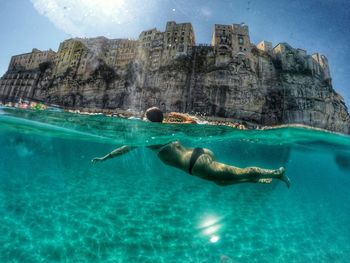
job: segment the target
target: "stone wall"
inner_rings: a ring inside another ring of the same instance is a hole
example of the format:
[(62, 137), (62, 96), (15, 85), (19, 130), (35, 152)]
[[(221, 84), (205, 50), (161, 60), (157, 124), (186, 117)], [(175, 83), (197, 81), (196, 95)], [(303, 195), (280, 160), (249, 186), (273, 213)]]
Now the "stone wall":
[[(231, 118), (255, 123), (261, 125), (273, 125), (299, 123), (350, 134), (350, 118), (343, 99), (332, 87), (327, 58), (321, 54), (307, 55), (305, 50), (293, 48), (286, 43), (281, 43), (271, 49), (272, 44), (265, 41), (263, 46), (254, 47), (250, 42), (248, 27), (243, 25), (215, 25), (213, 39), (214, 46), (194, 46), (194, 33), (190, 23), (179, 24), (168, 22), (165, 33), (154, 29), (142, 32), (138, 41), (121, 39), (110, 40), (103, 37), (88, 39), (70, 39), (62, 42), (54, 60), (41, 63), (38, 67), (31, 69), (11, 67), (0, 80), (0, 101), (13, 101), (21, 99), (38, 100), (68, 108), (81, 109), (103, 109), (112, 110), (117, 109), (143, 111), (151, 106), (157, 106), (166, 112), (174, 111), (195, 113), (226, 118)], [(186, 44), (186, 49), (179, 51), (180, 44)]]
[(299, 123), (341, 132), (349, 133), (350, 118), (343, 100), (334, 90), (330, 83), (296, 66), (293, 70), (276, 67), (276, 60), (268, 54), (257, 50), (253, 52), (251, 61), (237, 58), (230, 58), (226, 64), (217, 66), (215, 62), (216, 54), (213, 47), (195, 47), (191, 56), (182, 56), (175, 59), (170, 65), (162, 66), (157, 70), (150, 70), (145, 62), (135, 60), (129, 64), (125, 70), (119, 72), (110, 67), (102, 60), (93, 72), (86, 78), (82, 78), (71, 71), (67, 71), (63, 76), (55, 77), (52, 66), (37, 72), (24, 72), (16, 74), (7, 74), (0, 80), (0, 95), (2, 100), (12, 100), (20, 98), (40, 100), (70, 108), (131, 109), (141, 112), (151, 106), (157, 106), (167, 112), (172, 111), (189, 112), (221, 117), (238, 119), (264, 125), (275, 125), (289, 123)]

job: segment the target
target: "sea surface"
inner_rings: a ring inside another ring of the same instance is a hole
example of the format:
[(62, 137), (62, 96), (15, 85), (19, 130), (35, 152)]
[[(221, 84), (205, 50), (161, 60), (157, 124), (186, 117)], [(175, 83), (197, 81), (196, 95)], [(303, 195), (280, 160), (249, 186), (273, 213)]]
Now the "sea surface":
[[(209, 262), (231, 263), (252, 262), (350, 262), (350, 136), (299, 128), (285, 128), (261, 131), (243, 131), (221, 126), (196, 125), (157, 124), (102, 116), (88, 116), (59, 112), (19, 110), (0, 107), (0, 262)], [(162, 163), (153, 152), (144, 146), (168, 142), (178, 140), (184, 145), (190, 147), (205, 147), (211, 149), (219, 161), (240, 167), (255, 166), (274, 169), (283, 166), (292, 183), (290, 190), (281, 181), (274, 181), (270, 184), (242, 184), (223, 187), (190, 175)], [(91, 158), (102, 156), (122, 145), (140, 146), (126, 155), (101, 163), (91, 164)]]

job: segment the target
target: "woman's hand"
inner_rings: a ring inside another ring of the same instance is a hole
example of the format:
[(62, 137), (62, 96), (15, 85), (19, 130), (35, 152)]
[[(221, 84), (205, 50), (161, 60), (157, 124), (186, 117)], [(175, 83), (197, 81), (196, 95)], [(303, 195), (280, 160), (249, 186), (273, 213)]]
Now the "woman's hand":
[(108, 160), (109, 159), (114, 158), (118, 156), (122, 155), (136, 148), (137, 147), (127, 146), (126, 145), (121, 147), (120, 147), (114, 150), (106, 155), (102, 157), (96, 157), (91, 160), (92, 163), (94, 163)]
[(95, 157), (97, 158), (93, 158), (91, 161), (92, 163), (96, 163), (99, 162), (104, 161), (104, 158)]

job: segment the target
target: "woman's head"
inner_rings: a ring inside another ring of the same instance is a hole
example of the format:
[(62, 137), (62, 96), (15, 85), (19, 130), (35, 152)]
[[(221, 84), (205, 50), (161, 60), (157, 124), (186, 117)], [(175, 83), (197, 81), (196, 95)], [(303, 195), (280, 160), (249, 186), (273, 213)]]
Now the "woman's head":
[(152, 108), (147, 109), (145, 113), (147, 119), (152, 122), (162, 122), (164, 117), (162, 112), (159, 108), (155, 107), (150, 107)]

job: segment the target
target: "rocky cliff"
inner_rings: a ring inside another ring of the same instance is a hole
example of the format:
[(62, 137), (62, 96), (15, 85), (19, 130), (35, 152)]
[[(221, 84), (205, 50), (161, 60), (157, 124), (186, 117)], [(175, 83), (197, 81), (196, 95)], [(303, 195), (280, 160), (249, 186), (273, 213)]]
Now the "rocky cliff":
[(312, 74), (296, 56), (288, 67), (281, 65), (281, 60), (257, 49), (253, 49), (249, 57), (238, 55), (221, 61), (212, 47), (194, 47), (190, 55), (177, 57), (169, 64), (160, 66), (156, 69), (148, 67), (147, 63), (138, 58), (120, 70), (112, 69), (102, 58), (94, 58), (96, 67), (83, 76), (77, 74), (73, 67), (68, 68), (64, 74), (59, 76), (54, 75), (54, 63), (41, 64), (37, 70), (8, 71), (1, 79), (0, 96), (1, 101), (13, 101), (20, 98), (41, 100), (51, 104), (55, 104), (70, 108), (127, 109), (142, 111), (151, 106), (157, 106), (167, 112), (172, 111), (196, 113), (235, 119), (247, 121), (263, 125), (272, 125), (298, 123), (350, 134), (350, 117), (342, 97), (334, 91), (330, 82), (319, 76)]

